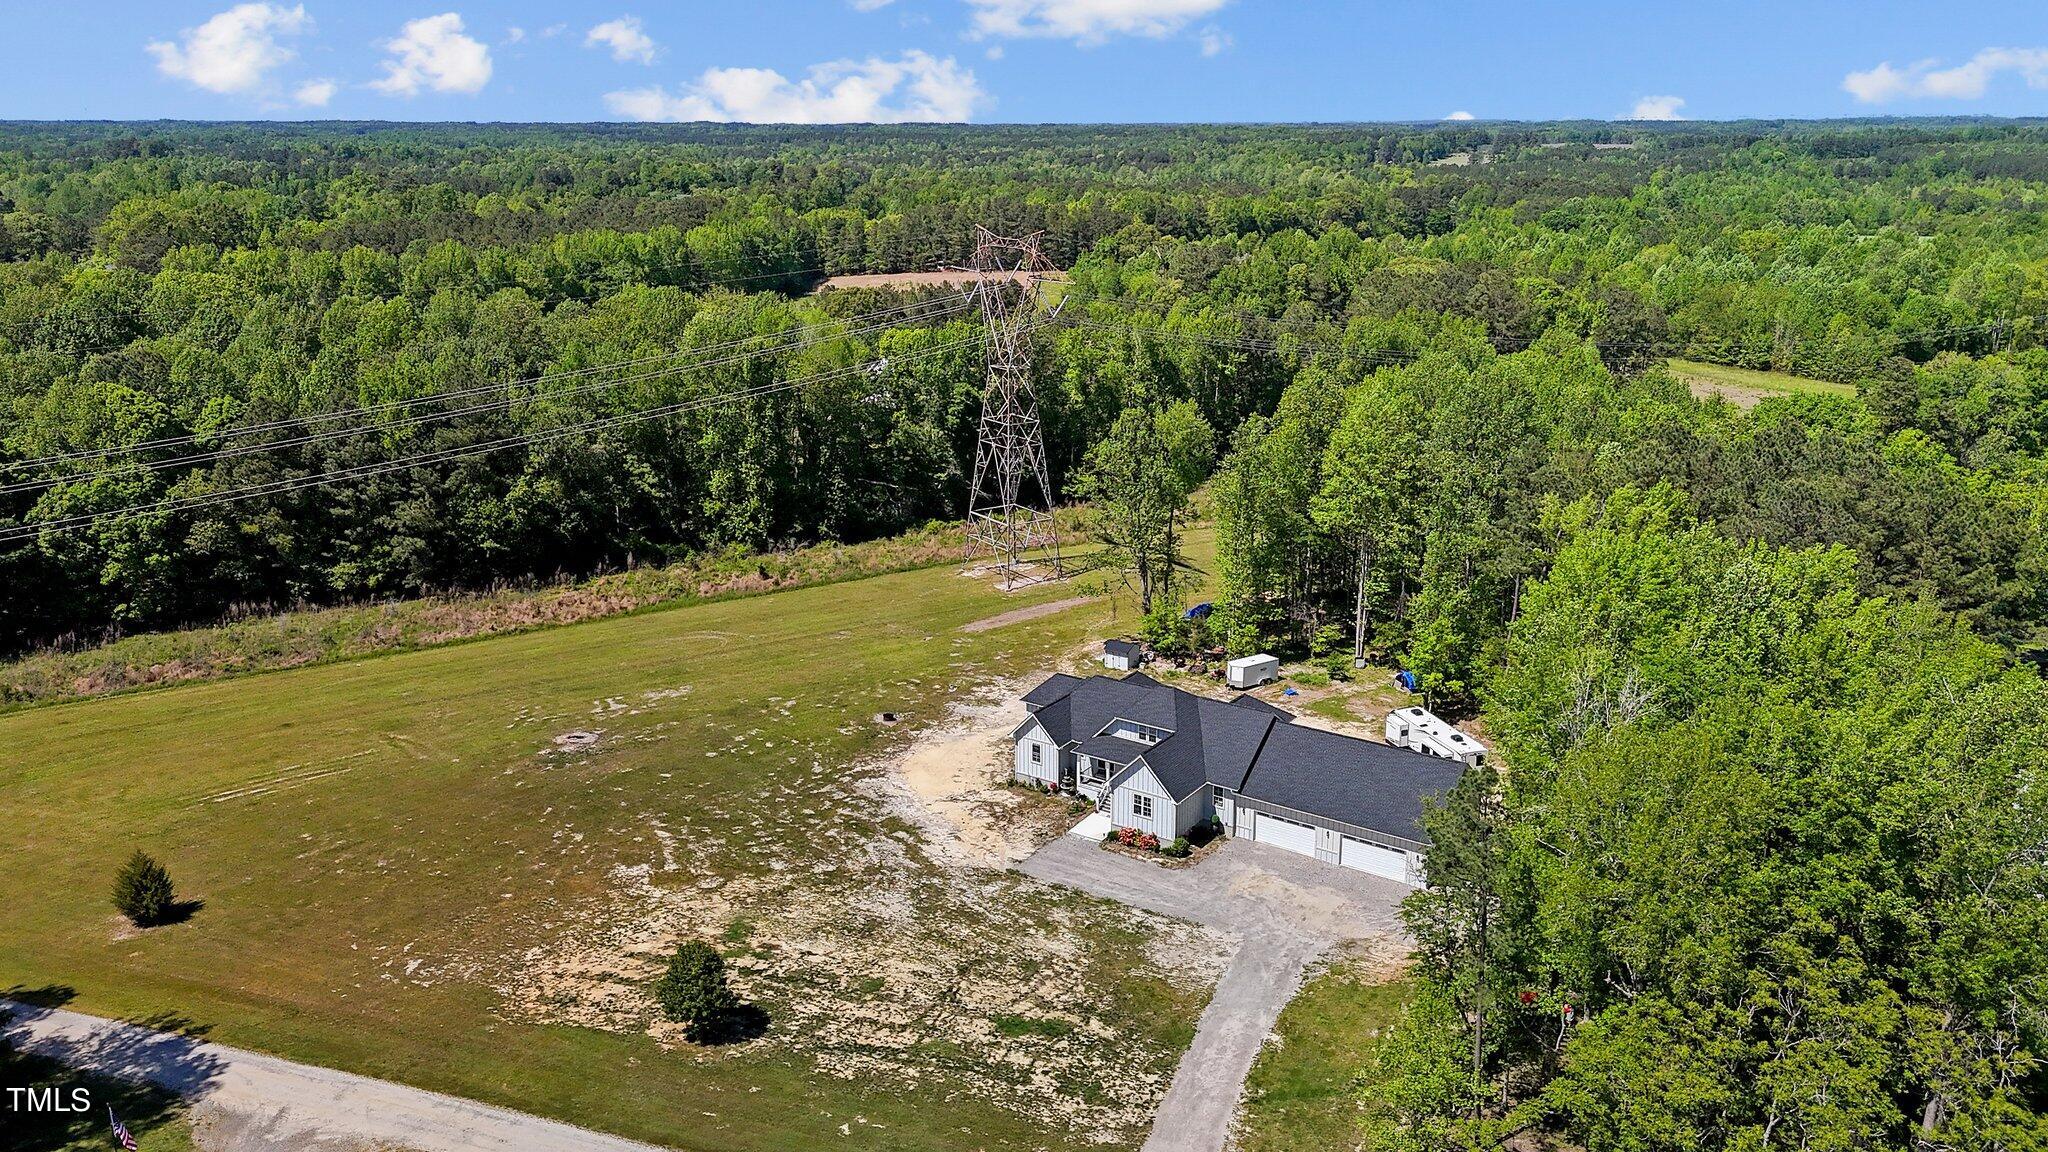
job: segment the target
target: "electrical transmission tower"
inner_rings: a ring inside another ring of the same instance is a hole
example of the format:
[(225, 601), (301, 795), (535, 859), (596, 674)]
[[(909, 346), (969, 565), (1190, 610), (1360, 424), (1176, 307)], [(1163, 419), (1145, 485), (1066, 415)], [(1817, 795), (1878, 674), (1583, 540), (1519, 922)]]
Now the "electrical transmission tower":
[(1001, 237), (978, 225), (973, 296), (984, 318), (987, 374), (967, 524), (967, 556), (990, 555), (1000, 564), (1005, 588), (1058, 578), (1060, 567), (1046, 454), (1031, 375), (1030, 332), (1037, 322), (1040, 300), (1037, 277), (1052, 270), (1039, 251), (1039, 232), (1020, 238)]

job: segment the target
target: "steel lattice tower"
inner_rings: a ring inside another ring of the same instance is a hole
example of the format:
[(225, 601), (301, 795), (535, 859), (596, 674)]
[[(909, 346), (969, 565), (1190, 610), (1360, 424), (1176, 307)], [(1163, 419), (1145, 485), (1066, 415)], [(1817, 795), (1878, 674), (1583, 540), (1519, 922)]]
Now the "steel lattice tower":
[[(1060, 567), (1046, 454), (1031, 375), (1030, 335), (1040, 304), (1037, 277), (1052, 270), (1039, 252), (1039, 232), (1020, 238), (1001, 237), (977, 225), (977, 244), (972, 266), (976, 281), (973, 293), (984, 319), (987, 374), (967, 524), (967, 556), (990, 555), (1000, 560), (1006, 587), (1058, 578)], [(1024, 558), (1034, 551), (1043, 553), (1035, 562)]]

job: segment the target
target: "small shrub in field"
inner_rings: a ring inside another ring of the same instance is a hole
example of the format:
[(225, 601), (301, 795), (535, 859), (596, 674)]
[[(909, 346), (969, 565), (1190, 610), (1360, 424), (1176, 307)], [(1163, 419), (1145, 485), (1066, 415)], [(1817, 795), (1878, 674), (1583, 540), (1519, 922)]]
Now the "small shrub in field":
[(724, 959), (716, 950), (701, 941), (688, 941), (678, 946), (666, 973), (655, 983), (653, 996), (666, 1019), (683, 1024), (693, 1040), (704, 1041), (715, 1036), (739, 1006), (738, 999), (728, 986)]
[(1164, 855), (1175, 858), (1186, 858), (1192, 851), (1187, 837), (1176, 837), (1172, 842), (1161, 849)]
[(165, 922), (171, 914), (175, 898), (173, 883), (166, 869), (145, 852), (137, 850), (116, 874), (113, 897), (114, 905), (138, 927), (148, 927)]

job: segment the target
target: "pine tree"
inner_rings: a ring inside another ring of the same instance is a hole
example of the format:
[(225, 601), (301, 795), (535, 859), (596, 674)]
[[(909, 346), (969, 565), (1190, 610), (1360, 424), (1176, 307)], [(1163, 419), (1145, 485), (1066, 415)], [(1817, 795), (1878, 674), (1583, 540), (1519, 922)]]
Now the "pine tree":
[(147, 927), (163, 923), (168, 919), (175, 900), (173, 883), (166, 869), (145, 852), (137, 850), (117, 873), (114, 886), (113, 901), (117, 908), (138, 927)]
[(654, 985), (655, 999), (665, 1018), (685, 1025), (691, 1038), (700, 1042), (714, 1037), (739, 1006), (738, 999), (728, 986), (725, 963), (718, 951), (700, 941), (688, 941), (678, 946), (666, 972)]

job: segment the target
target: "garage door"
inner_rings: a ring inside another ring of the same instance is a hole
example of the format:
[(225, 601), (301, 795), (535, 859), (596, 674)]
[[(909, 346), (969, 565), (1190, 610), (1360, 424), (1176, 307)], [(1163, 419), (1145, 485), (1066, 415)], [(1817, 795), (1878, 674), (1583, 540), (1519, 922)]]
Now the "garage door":
[(1262, 811), (1255, 814), (1254, 840), (1306, 855), (1314, 855), (1315, 831), (1308, 825), (1272, 816)]
[(1344, 835), (1341, 839), (1340, 861), (1344, 866), (1403, 883), (1409, 883), (1406, 857), (1404, 853)]

